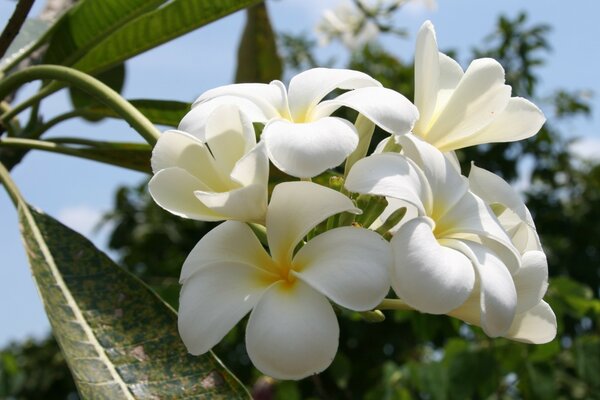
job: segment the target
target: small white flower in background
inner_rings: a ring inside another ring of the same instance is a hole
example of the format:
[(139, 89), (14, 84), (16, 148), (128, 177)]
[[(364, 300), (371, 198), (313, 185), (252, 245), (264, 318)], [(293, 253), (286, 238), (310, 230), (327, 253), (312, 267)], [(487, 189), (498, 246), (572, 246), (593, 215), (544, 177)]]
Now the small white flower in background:
[[(342, 106), (354, 109), (388, 132), (398, 135), (405, 134), (411, 130), (418, 116), (415, 106), (402, 95), (392, 90), (381, 87), (380, 83), (366, 74), (357, 71), (340, 69), (315, 68), (301, 73), (292, 78), (287, 91), (282, 82), (274, 81), (269, 84), (233, 84), (210, 90), (199, 97), (191, 110), (180, 123), (179, 129), (193, 134), (202, 135), (206, 125), (206, 119), (212, 110), (222, 104), (233, 103), (239, 106), (253, 122), (266, 123), (260, 139), (264, 141), (269, 158), (278, 169), (292, 176), (303, 178), (313, 177), (342, 163), (357, 146), (359, 140), (355, 126), (345, 119), (329, 116)], [(322, 100), (335, 89), (350, 90), (330, 100)]]
[(294, 254), (294, 250), (312, 228), (330, 216), (345, 211), (360, 212), (349, 198), (334, 190), (310, 182), (286, 182), (275, 187), (267, 210), (266, 225), (270, 254), (266, 252), (252, 230), (244, 223), (233, 221), (223, 223), (203, 237), (185, 261), (180, 280), (183, 286), (180, 298), (179, 331), (190, 353), (203, 354), (217, 344), (238, 321), (251, 311), (246, 330), (246, 347), (251, 361), (263, 373), (280, 379), (300, 379), (323, 370), (329, 366), (337, 352), (339, 332), (336, 316), (328, 299), (345, 308), (357, 311), (371, 310), (382, 300), (389, 290), (388, 271), (391, 261), (391, 252), (388, 243), (377, 234), (367, 229), (352, 227), (342, 227), (330, 230), (311, 239)]
[(150, 193), (157, 204), (174, 214), (182, 217), (206, 221), (214, 221), (230, 219), (263, 223), (267, 204), (268, 160), (263, 143), (257, 145), (253, 125), (235, 106), (221, 105), (210, 113), (201, 137), (183, 131), (171, 130), (162, 134), (153, 151), (151, 162), (154, 175), (149, 184)]
[(415, 58), (415, 104), (419, 111), (420, 117), (413, 130), (414, 134), (422, 138), (444, 152), (484, 143), (516, 141), (530, 137), (537, 133), (545, 121), (543, 113), (532, 102), (520, 97), (511, 97), (511, 87), (505, 84), (505, 75), (503, 67), (495, 60), (489, 58), (475, 59), (464, 73), (458, 63), (438, 50), (434, 28), (430, 21), (426, 21), (420, 29), (417, 40)]
[[(543, 298), (548, 286), (548, 270), (547, 261), (529, 211), (519, 196), (510, 185), (497, 175), (476, 166), (472, 165), (469, 177), (470, 189), (495, 208), (499, 221), (509, 234), (515, 246), (521, 254), (521, 265), (519, 269), (512, 272), (513, 279), (515, 283), (517, 294), (516, 314), (509, 330), (504, 336), (513, 340), (529, 343), (541, 344), (553, 340), (556, 335), (557, 325), (555, 314)], [(477, 323), (480, 318), (479, 298), (473, 295), (465, 304), (450, 314), (471, 323)]]
[(520, 265), (519, 253), (484, 201), (469, 190), (468, 182), (438, 149), (412, 135), (406, 135), (399, 138), (404, 154), (390, 153), (377, 154), (358, 161), (348, 175), (345, 186), (349, 191), (384, 196), (401, 200), (417, 209), (417, 217), (403, 222), (391, 240), (395, 263), (391, 276), (392, 287), (398, 296), (409, 305), (419, 311), (435, 314), (446, 314), (464, 304), (477, 287), (480, 303), (480, 315), (479, 324), (489, 336), (500, 336), (506, 334), (512, 324), (517, 308), (517, 293), (511, 272), (516, 272)]
[(355, 50), (363, 46), (378, 36), (380, 32), (378, 26), (364, 15), (361, 11), (349, 4), (340, 4), (334, 9), (326, 9), (323, 13), (322, 18), (317, 25), (316, 29), (321, 45), (325, 45), (338, 38), (348, 49)]

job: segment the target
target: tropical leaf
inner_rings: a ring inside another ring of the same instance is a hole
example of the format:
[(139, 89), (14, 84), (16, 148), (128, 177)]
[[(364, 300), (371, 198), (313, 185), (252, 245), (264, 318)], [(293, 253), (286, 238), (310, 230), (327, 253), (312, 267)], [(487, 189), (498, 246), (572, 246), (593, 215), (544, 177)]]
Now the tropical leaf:
[(246, 24), (238, 50), (238, 61), (235, 81), (240, 83), (249, 82), (260, 82), (267, 83), (273, 80), (281, 79), (283, 69), (281, 60), (278, 54), (276, 40), (269, 18), (266, 3), (261, 3), (251, 7), (246, 10), (247, 18)]
[[(162, 100), (142, 99), (127, 100), (153, 123), (173, 127), (177, 127), (184, 115), (190, 110), (191, 104), (185, 102)], [(103, 117), (122, 118), (111, 109), (100, 104), (98, 104), (83, 110), (85, 115), (93, 117)]]
[(57, 22), (47, 51), (44, 57), (43, 63), (50, 64), (72, 65), (91, 49), (125, 24), (145, 13), (156, 8), (167, 0), (82, 0), (66, 12)]
[(105, 399), (178, 399), (185, 398), (230, 399), (249, 398), (246, 390), (220, 363), (211, 353), (196, 358), (188, 354), (178, 335), (176, 314), (142, 282), (116, 265), (85, 238), (46, 215), (20, 201), (19, 216), (22, 234), (34, 277), (55, 335), (66, 358), (82, 398)]
[(93, 74), (107, 69), (141, 53), (241, 9), (256, 3), (260, 0), (173, 0), (163, 6), (141, 16), (112, 33), (96, 46), (88, 52), (73, 66), (78, 69)]

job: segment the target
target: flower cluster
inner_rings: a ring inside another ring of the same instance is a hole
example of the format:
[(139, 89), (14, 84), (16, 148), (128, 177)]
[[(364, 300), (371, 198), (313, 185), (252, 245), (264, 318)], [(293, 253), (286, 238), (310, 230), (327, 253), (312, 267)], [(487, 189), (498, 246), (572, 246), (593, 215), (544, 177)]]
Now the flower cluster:
[[(545, 120), (541, 111), (526, 99), (511, 96), (501, 65), (492, 59), (477, 59), (465, 70), (438, 50), (433, 25), (427, 21), (419, 31), (415, 60), (415, 104), (359, 71), (317, 68), (295, 75), (287, 88), (279, 81), (263, 84), (235, 84), (210, 90), (200, 96), (177, 130), (164, 132), (153, 151), (150, 193), (160, 206), (181, 217), (210, 221), (225, 221), (203, 237), (188, 256), (182, 268), (179, 319), (179, 333), (191, 354), (208, 353), (247, 313), (246, 348), (251, 361), (261, 372), (280, 379), (300, 379), (328, 368), (337, 351), (339, 330), (334, 307), (361, 312), (377, 309), (391, 288), (402, 305), (424, 313), (446, 314), (482, 328), (487, 335), (531, 343), (546, 343), (556, 335), (556, 318), (544, 299), (548, 277), (547, 263), (530, 212), (510, 185), (494, 174), (472, 164), (468, 177), (463, 176), (453, 150), (482, 143), (515, 141), (535, 135)], [(390, 134), (371, 155), (366, 154), (376, 125)], [(359, 112), (354, 124), (333, 114), (343, 106)], [(278, 178), (269, 180), (270, 166)], [(333, 169), (345, 162), (345, 172)]]

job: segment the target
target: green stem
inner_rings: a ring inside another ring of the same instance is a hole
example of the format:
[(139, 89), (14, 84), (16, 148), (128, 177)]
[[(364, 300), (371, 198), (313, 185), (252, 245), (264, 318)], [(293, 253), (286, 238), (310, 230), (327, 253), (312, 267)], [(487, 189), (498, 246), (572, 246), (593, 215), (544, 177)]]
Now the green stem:
[(382, 310), (413, 310), (413, 308), (401, 300), (399, 299), (390, 299), (386, 298), (382, 300), (382, 301), (379, 305), (375, 307), (375, 309)]
[(44, 99), (62, 88), (59, 84), (52, 83), (51, 84), (41, 89), (34, 95), (30, 97), (21, 103), (20, 103), (15, 106), (10, 110), (4, 114), (0, 115), (0, 121), (4, 121), (8, 119), (12, 118), (16, 116), (21, 112), (32, 106), (34, 106)]
[(83, 114), (79, 111), (73, 111), (61, 114), (49, 120), (45, 123), (35, 129), (32, 130), (30, 134), (31, 137), (40, 137), (43, 133), (47, 131), (56, 125), (67, 120), (81, 116)]
[[(108, 107), (112, 109), (126, 121), (151, 145), (154, 145), (158, 139), (160, 133), (146, 117), (132, 105), (124, 99), (115, 91), (103, 83), (91, 76), (84, 73), (68, 67), (53, 65), (41, 65), (27, 68), (11, 75), (0, 81), (0, 98), (2, 98), (15, 89), (25, 83), (41, 79), (49, 79), (68, 83), (77, 88), (93, 96)], [(4, 114), (0, 119), (7, 117)], [(45, 87), (49, 89), (52, 85)], [(43, 89), (38, 94), (45, 90)]]
[(23, 198), (15, 183), (10, 176), (9, 172), (1, 162), (0, 165), (0, 182), (2, 183), (15, 207), (21, 202), (23, 201)]

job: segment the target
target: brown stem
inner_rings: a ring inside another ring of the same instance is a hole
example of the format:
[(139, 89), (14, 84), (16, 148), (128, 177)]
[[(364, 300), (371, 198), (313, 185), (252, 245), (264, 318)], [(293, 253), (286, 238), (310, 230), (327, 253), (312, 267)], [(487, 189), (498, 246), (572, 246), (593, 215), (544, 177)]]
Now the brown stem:
[(35, 0), (19, 0), (12, 15), (0, 37), (0, 58), (4, 55), (10, 45), (20, 30)]

